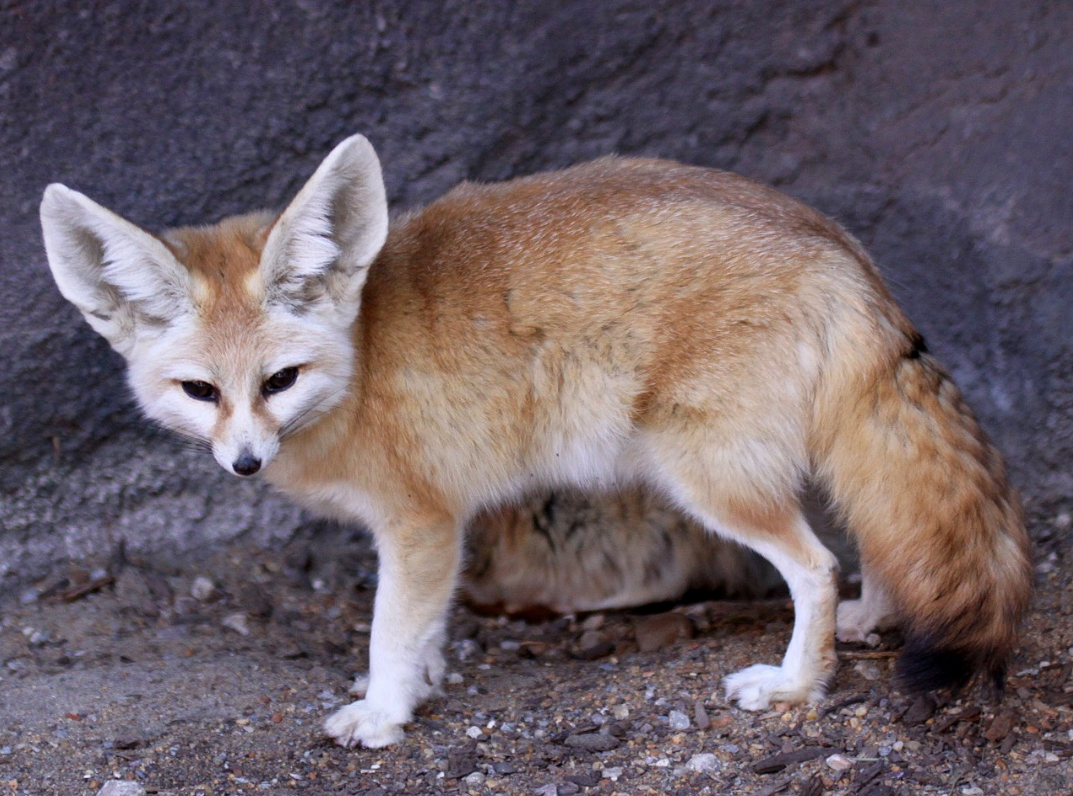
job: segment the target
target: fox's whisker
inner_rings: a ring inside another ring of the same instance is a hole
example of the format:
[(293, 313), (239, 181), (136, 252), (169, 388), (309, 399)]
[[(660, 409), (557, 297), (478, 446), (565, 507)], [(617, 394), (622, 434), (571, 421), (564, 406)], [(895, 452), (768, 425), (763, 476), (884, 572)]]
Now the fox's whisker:
[(163, 424), (154, 420), (150, 420), (151, 424), (156, 428), (164, 433), (175, 442), (187, 449), (202, 452), (207, 452), (211, 453), (213, 449), (211, 441), (196, 434), (182, 429), (174, 428), (170, 428)]
[(346, 393), (348, 388), (344, 387), (334, 391), (306, 408), (282, 426), (279, 432), (279, 437), (281, 441), (309, 426), (334, 406), (337, 398)]

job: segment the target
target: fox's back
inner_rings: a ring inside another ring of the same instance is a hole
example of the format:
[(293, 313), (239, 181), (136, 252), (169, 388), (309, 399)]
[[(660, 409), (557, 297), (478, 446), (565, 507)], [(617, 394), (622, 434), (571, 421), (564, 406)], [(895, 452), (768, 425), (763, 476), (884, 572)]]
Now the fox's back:
[(419, 212), (406, 216), (393, 227), (380, 264), (369, 275), (397, 286), (403, 280), (427, 305), (447, 299), (462, 313), (497, 316), (504, 312), (518, 321), (554, 320), (558, 327), (599, 324), (607, 314), (639, 313), (676, 318), (691, 300), (726, 312), (746, 301), (756, 310), (755, 298), (805, 288), (802, 280), (821, 279), (831, 260), (846, 260), (847, 273), (873, 282), (867, 257), (841, 228), (817, 212), (783, 194), (735, 174), (659, 160), (606, 158), (564, 170), (492, 184), (463, 183)]
[[(364, 349), (384, 400), (375, 411), (393, 413), (420, 405), (421, 421), (444, 444), (431, 447), (414, 438), (413, 447), (441, 451), (442, 461), (425, 463), (431, 470), (476, 474), (488, 460), (511, 471), (531, 472), (535, 481), (610, 481), (624, 474), (619, 470), (635, 432), (695, 408), (762, 425), (770, 417), (802, 417), (824, 350), (825, 325), (853, 308), (887, 302), (880, 280), (854, 240), (828, 219), (784, 195), (736, 175), (662, 161), (605, 159), (574, 168), (493, 185), (463, 184), (424, 209), (398, 221), (369, 273), (360, 321)], [(782, 433), (758, 426), (741, 430), (758, 438)], [(464, 442), (452, 444), (453, 429), (465, 428)]]

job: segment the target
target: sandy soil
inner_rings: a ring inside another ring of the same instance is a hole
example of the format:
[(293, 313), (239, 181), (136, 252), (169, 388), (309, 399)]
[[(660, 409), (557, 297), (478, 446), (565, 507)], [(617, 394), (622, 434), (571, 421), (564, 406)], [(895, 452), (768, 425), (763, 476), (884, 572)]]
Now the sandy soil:
[(718, 688), (720, 677), (751, 662), (777, 662), (788, 638), (793, 614), (786, 598), (753, 603), (714, 602), (538, 621), (478, 616), (461, 606), (454, 611), (447, 692), (421, 710), (402, 745), (384, 750), (344, 750), (327, 742), (318, 729), (325, 715), (345, 701), (350, 678), (365, 665), (375, 576), (372, 555), (363, 540), (324, 533), (275, 552), (230, 549), (198, 562), (129, 561), (118, 550), (106, 568), (73, 567), (6, 601), (0, 631), (0, 794), (98, 794), (110, 780), (130, 781), (128, 792), (164, 794), (434, 794), (793, 794), (935, 794), (1052, 796), (1073, 791), (1073, 565), (1053, 544), (1040, 550), (1039, 591), (1002, 701), (979, 689), (934, 700), (906, 696), (892, 685), (891, 670), (898, 639), (887, 635), (876, 648), (841, 648), (842, 663), (830, 696), (821, 705), (748, 714), (727, 705)]

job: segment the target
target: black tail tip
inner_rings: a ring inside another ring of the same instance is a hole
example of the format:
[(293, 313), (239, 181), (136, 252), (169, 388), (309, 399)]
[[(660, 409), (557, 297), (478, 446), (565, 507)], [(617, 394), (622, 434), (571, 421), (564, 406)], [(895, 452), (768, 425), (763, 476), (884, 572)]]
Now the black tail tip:
[(960, 690), (979, 674), (986, 673), (996, 691), (1001, 692), (1005, 684), (1005, 664), (990, 654), (982, 654), (978, 651), (944, 647), (926, 638), (909, 637), (898, 661), (897, 672), (899, 682), (908, 690), (915, 693), (929, 692), (943, 689)]

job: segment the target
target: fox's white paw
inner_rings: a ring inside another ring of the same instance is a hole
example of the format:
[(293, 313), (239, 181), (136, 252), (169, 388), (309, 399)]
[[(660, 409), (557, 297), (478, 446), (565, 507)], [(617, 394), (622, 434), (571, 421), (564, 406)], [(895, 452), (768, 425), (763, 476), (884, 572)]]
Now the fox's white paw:
[(757, 664), (727, 676), (723, 682), (727, 698), (736, 701), (740, 707), (749, 710), (762, 710), (768, 708), (774, 702), (800, 703), (821, 700), (825, 694), (825, 688), (823, 684), (801, 682), (798, 678), (789, 675), (782, 667), (761, 664)]
[(837, 606), (836, 625), (836, 636), (839, 641), (846, 642), (863, 642), (875, 629), (875, 622), (868, 605), (862, 599), (841, 601)]
[(380, 711), (370, 708), (364, 700), (359, 700), (337, 711), (326, 720), (324, 726), (326, 733), (342, 746), (350, 748), (360, 744), (368, 748), (379, 748), (400, 742), (404, 736), (402, 724)]
[(886, 611), (884, 606), (877, 607), (874, 603), (863, 599), (841, 601), (837, 606), (836, 623), (836, 637), (841, 642), (864, 642), (870, 634), (896, 626), (897, 617)]

